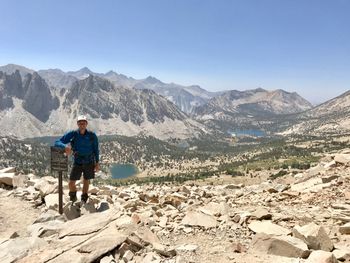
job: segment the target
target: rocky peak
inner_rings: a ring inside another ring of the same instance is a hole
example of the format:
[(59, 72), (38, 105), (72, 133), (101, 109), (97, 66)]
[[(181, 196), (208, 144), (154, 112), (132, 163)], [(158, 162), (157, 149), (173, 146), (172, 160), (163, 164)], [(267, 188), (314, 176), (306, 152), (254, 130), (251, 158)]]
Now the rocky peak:
[(145, 83), (150, 84), (165, 84), (156, 78), (152, 76), (148, 76), (144, 81)]
[(9, 75), (5, 73), (3, 73), (1, 78), (3, 79), (4, 90), (8, 96), (13, 96), (19, 98), (23, 98), (24, 94), (24, 91), (22, 85), (22, 81), (21, 76), (19, 70), (15, 70), (15, 72)]
[(34, 72), (33, 74), (27, 74), (24, 81), (24, 87), (25, 93), (22, 104), (24, 109), (29, 112), (42, 122), (46, 122), (48, 120), (51, 110), (58, 108), (59, 102), (57, 97), (53, 97), (51, 93), (49, 88), (44, 79), (42, 79), (38, 73)]
[(172, 103), (161, 97), (153, 91), (147, 90), (137, 90), (120, 87), (116, 87), (108, 80), (95, 76), (91, 75), (87, 78), (76, 82), (67, 94), (63, 106), (68, 110), (70, 109), (72, 104), (77, 100), (79, 105), (79, 112), (83, 112), (89, 114), (91, 117), (96, 118), (108, 119), (113, 115), (119, 115), (124, 122), (130, 121), (135, 124), (139, 125), (146, 120), (153, 122), (160, 122), (164, 121), (164, 117), (168, 117), (170, 119), (185, 119), (185, 115), (178, 110)]

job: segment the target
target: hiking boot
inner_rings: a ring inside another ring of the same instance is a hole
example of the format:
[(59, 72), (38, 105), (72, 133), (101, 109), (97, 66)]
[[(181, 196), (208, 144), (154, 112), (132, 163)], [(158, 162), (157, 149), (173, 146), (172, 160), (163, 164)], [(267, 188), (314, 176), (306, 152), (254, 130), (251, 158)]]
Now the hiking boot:
[(88, 194), (86, 193), (81, 195), (81, 201), (85, 203), (86, 203), (88, 199)]
[(69, 192), (70, 201), (74, 202), (78, 200), (77, 199), (76, 192)]

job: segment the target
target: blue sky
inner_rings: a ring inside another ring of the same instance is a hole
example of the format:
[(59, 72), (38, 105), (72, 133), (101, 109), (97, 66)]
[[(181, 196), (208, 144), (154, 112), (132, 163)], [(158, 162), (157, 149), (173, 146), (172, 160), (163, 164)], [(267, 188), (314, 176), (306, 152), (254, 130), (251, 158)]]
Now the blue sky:
[(151, 75), (165, 82), (173, 82), (184, 85), (197, 84), (208, 90), (249, 89), (260, 87), (270, 90), (280, 89), (297, 92), (312, 102), (320, 102), (336, 96), (350, 89), (350, 1), (346, 0), (218, 0), (127, 0), (123, 1), (113, 0), (62, 0), (58, 1), (48, 0), (2, 0), (0, 22), (0, 65), (15, 63), (35, 69), (60, 68), (66, 71), (78, 69), (85, 66), (96, 72), (105, 72), (111, 69), (135, 78), (144, 78)]

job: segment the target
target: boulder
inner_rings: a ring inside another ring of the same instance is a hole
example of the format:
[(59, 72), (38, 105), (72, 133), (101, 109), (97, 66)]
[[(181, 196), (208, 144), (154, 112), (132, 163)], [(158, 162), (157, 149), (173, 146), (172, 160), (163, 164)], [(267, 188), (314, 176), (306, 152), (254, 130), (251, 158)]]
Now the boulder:
[(58, 180), (50, 176), (45, 177), (41, 178), (35, 183), (34, 188), (39, 191), (40, 191), (40, 195), (43, 197), (47, 196), (46, 195), (54, 193), (58, 191)]
[(287, 235), (291, 233), (291, 231), (287, 229), (273, 223), (269, 221), (252, 221), (248, 226), (249, 229), (256, 233), (263, 233), (273, 235)]
[(116, 262), (113, 256), (111, 255), (107, 256), (104, 256), (100, 261), (100, 263), (114, 263)]
[(115, 220), (120, 217), (121, 213), (112, 209), (110, 209), (101, 213), (97, 213), (87, 214), (80, 217), (74, 220), (65, 222), (60, 229), (59, 238), (62, 238), (66, 236), (86, 235), (91, 233), (95, 233), (104, 227), (110, 222)]
[(5, 168), (0, 170), (0, 174), (5, 173), (15, 173), (16, 172), (16, 168), (14, 167), (7, 167), (9, 168)]
[(83, 215), (87, 214), (96, 213), (97, 211), (93, 203), (94, 202), (90, 202), (90, 197), (87, 203), (83, 203), (80, 209), (80, 214)]
[(265, 254), (270, 254), (280, 256), (298, 258), (306, 258), (309, 256), (310, 252), (308, 249), (306, 244), (299, 239), (293, 237), (287, 236), (279, 236), (269, 235), (262, 233), (255, 235), (252, 241), (249, 249), (253, 252), (259, 252)]
[(350, 154), (336, 154), (334, 157), (334, 161), (337, 163), (344, 165), (348, 165), (350, 161)]
[(28, 184), (29, 179), (28, 175), (22, 174), (18, 174), (20, 175), (14, 175), (13, 178), (13, 187), (20, 187), (24, 188), (27, 187), (27, 182)]
[(313, 250), (306, 262), (309, 263), (337, 263), (338, 261), (334, 255), (330, 252), (328, 252), (320, 250), (315, 250), (314, 252)]
[(342, 234), (350, 234), (350, 222), (348, 223), (347, 223), (339, 227), (339, 232)]
[(331, 240), (322, 226), (319, 226), (312, 222), (312, 223), (309, 224), (301, 227), (296, 225), (293, 229), (293, 236), (302, 240), (307, 244), (310, 249), (319, 250), (330, 251), (332, 250), (334, 246)]
[(47, 245), (47, 242), (40, 238), (34, 237), (27, 237), (25, 238), (20, 238), (10, 239), (0, 244), (0, 262), (15, 262), (29, 254), (30, 252), (43, 246)]
[(72, 220), (77, 218), (80, 217), (81, 214), (80, 209), (77, 205), (73, 204), (70, 203), (72, 202), (68, 202), (63, 208), (63, 213), (64, 215), (67, 220)]
[(176, 251), (181, 252), (193, 252), (197, 250), (198, 249), (198, 245), (190, 244), (183, 244), (185, 245), (181, 245), (176, 247)]
[(13, 179), (15, 175), (15, 173), (0, 173), (0, 184), (2, 183), (9, 186), (13, 186)]
[(78, 252), (83, 253), (88, 257), (86, 262), (92, 262), (99, 258), (106, 253), (111, 251), (120, 245), (126, 240), (126, 236), (116, 230), (115, 226), (109, 226), (94, 237), (85, 242), (78, 248)]
[(268, 210), (264, 208), (260, 207), (256, 209), (251, 215), (253, 217), (257, 218), (259, 220), (264, 220), (264, 219), (268, 220), (272, 218), (272, 214), (268, 212)]
[(214, 216), (208, 215), (201, 212), (193, 211), (188, 211), (183, 219), (181, 223), (183, 225), (196, 226), (200, 226), (206, 228), (212, 228), (217, 226), (217, 221)]
[(106, 201), (101, 201), (97, 206), (97, 212), (101, 212), (105, 211), (109, 209), (109, 203)]
[(45, 203), (45, 204), (48, 209), (57, 210), (59, 205), (59, 201), (58, 198), (59, 200), (58, 194), (49, 194), (44, 197)]
[(199, 209), (202, 212), (209, 215), (219, 216), (227, 214), (229, 210), (229, 207), (227, 203), (225, 202), (218, 203), (214, 202), (211, 202)]
[(346, 248), (341, 248), (337, 249), (339, 248), (333, 250), (332, 253), (336, 258), (337, 260), (342, 261), (342, 262), (348, 260), (346, 261), (350, 262), (350, 248), (348, 247), (344, 247)]

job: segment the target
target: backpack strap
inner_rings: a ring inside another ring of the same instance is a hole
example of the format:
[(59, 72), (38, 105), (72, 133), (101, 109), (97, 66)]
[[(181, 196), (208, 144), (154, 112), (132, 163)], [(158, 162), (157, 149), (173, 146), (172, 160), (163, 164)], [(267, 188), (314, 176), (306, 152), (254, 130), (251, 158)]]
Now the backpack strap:
[[(74, 146), (76, 138), (79, 134), (79, 131), (77, 130), (75, 130), (73, 134), (73, 137), (70, 142), (71, 145), (73, 150), (74, 150)], [(89, 137), (89, 139), (92, 146), (94, 142), (94, 133), (87, 130), (86, 129), (87, 134)]]
[(76, 137), (78, 136), (78, 130), (75, 130), (73, 134), (73, 136), (70, 142), (71, 146), (73, 150), (74, 153), (75, 151), (74, 150), (76, 149), (74, 149)]

